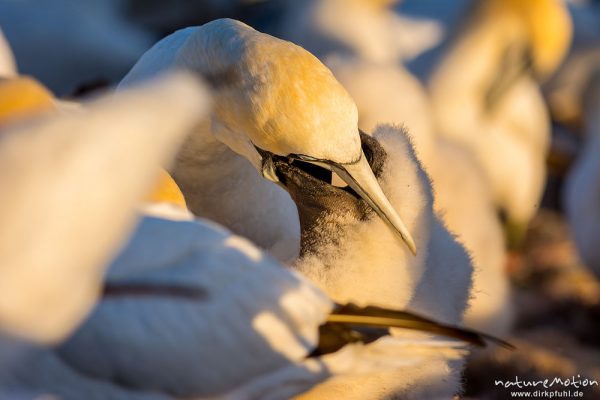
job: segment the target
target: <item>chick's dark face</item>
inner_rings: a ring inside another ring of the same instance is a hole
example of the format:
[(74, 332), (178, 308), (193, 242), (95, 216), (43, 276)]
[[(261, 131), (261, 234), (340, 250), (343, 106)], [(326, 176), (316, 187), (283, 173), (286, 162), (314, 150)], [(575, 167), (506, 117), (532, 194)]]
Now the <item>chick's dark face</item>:
[[(348, 213), (361, 220), (368, 218), (373, 212), (364, 200), (349, 186), (339, 187), (332, 184), (333, 173), (327, 169), (313, 164), (290, 158), (272, 155), (272, 163), (280, 183), (284, 186), (298, 207), (301, 225), (304, 227), (323, 214)], [(360, 133), (362, 149), (376, 177), (381, 175), (386, 156), (385, 152), (377, 140), (362, 132)]]

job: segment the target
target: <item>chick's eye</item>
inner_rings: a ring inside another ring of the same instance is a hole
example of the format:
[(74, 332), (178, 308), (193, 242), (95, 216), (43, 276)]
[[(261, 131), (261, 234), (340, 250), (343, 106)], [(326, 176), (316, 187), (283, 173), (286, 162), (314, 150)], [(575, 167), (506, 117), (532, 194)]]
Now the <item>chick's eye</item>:
[(328, 184), (332, 184), (332, 175), (333, 175), (332, 171), (314, 164), (295, 159), (291, 163), (293, 166)]

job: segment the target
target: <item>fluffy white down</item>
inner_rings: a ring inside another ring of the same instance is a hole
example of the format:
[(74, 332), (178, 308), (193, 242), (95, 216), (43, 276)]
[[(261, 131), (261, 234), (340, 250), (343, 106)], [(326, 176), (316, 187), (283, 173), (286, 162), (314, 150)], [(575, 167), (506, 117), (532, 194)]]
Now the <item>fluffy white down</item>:
[(105, 265), (118, 249), (121, 242), (133, 227), (136, 208), (155, 178), (155, 167), (172, 157), (188, 132), (207, 113), (208, 95), (194, 78), (183, 74), (153, 84), (97, 100), (76, 113), (52, 115), (4, 129), (0, 142), (0, 181), (3, 187), (11, 189), (0, 204), (0, 276), (0, 325), (3, 330), (41, 342), (57, 341), (69, 333), (87, 313), (96, 299)]
[[(512, 323), (512, 309), (508, 279), (504, 273), (505, 257), (505, 246), (503, 233), (499, 222), (489, 186), (476, 161), (470, 153), (457, 144), (436, 135), (429, 97), (420, 83), (408, 72), (399, 65), (377, 64), (351, 57), (329, 57), (327, 64), (356, 101), (359, 111), (359, 126), (368, 133), (373, 131), (378, 123), (395, 123), (404, 125), (410, 134), (417, 154), (431, 178), (435, 194), (434, 209), (448, 228), (466, 248), (472, 257), (474, 268), (472, 296), (465, 320), (467, 325), (498, 334), (506, 333)], [(436, 257), (443, 263), (447, 262), (449, 253), (457, 257), (453, 263), (470, 264), (470, 259), (461, 252), (448, 253), (449, 247), (429, 256)]]
[[(450, 323), (460, 323), (470, 293), (472, 268), (467, 253), (446, 229), (433, 212), (433, 198), (429, 180), (416, 157), (409, 138), (401, 128), (383, 125), (377, 128), (374, 134), (389, 155), (380, 183), (386, 195), (402, 217), (417, 243), (418, 255), (414, 258), (378, 217), (364, 221), (341, 221), (346, 224), (339, 245), (322, 245), (317, 255), (308, 255), (298, 260), (293, 266), (325, 290), (335, 301), (352, 301), (359, 304), (369, 303), (398, 308), (408, 308)], [(337, 378), (318, 386), (302, 398), (326, 398), (335, 394), (351, 399), (379, 399), (392, 395), (400, 395), (416, 399), (425, 396), (450, 396), (459, 390), (460, 363), (451, 363), (442, 360), (408, 371), (400, 370), (376, 376), (367, 375), (352, 379)]]

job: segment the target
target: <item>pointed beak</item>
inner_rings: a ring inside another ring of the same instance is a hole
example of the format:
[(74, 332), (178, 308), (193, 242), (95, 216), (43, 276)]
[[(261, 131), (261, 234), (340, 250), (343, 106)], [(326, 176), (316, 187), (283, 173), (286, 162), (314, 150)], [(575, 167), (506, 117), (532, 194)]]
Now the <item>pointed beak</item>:
[(385, 195), (382, 190), (368, 163), (366, 156), (363, 152), (360, 159), (357, 163), (341, 165), (337, 164), (330, 164), (329, 167), (355, 191), (378, 215), (393, 231), (397, 233), (406, 244), (412, 253), (416, 256), (416, 246), (414, 240), (402, 220)]

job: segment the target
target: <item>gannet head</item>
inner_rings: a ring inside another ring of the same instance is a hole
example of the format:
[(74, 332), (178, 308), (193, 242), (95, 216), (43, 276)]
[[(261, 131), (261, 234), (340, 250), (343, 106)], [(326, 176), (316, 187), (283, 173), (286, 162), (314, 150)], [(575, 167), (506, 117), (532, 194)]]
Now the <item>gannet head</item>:
[(490, 0), (488, 7), (490, 17), (501, 15), (509, 15), (520, 20), (525, 29), (526, 39), (531, 58), (532, 67), (538, 79), (545, 79), (556, 70), (568, 51), (572, 36), (572, 22), (564, 2), (559, 0)]
[[(484, 29), (494, 30), (496, 26), (499, 43), (496, 63), (499, 69), (492, 72), (494, 77), (489, 88), (486, 93), (486, 108), (491, 111), (497, 103), (510, 88), (523, 77), (529, 78), (541, 82), (548, 78), (559, 66), (568, 51), (571, 42), (572, 32), (572, 24), (568, 11), (561, 0), (488, 0), (486, 1), (475, 1), (471, 19)], [(479, 36), (486, 37), (480, 32), (476, 32)]]
[(278, 179), (272, 166), (271, 155), (301, 160), (334, 172), (350, 185), (405, 242), (414, 254), (415, 244), (405, 225), (382, 191), (362, 151), (358, 128), (358, 115), (355, 103), (329, 70), (315, 57), (301, 47), (259, 32), (241, 22), (229, 19), (219, 19), (198, 27), (184, 29), (162, 40), (144, 55), (124, 80), (122, 85), (151, 76), (168, 69), (188, 69), (200, 74), (213, 88), (213, 111), (211, 122), (213, 135), (234, 151), (243, 156), (266, 178), (277, 183)]
[(358, 111), (353, 100), (329, 70), (315, 57), (301, 47), (259, 32), (240, 22), (231, 20), (217, 20), (201, 27), (190, 39), (194, 43), (191, 48), (202, 49), (195, 66), (215, 88), (216, 98), (213, 119), (213, 130), (217, 138), (252, 162), (265, 178), (278, 182), (277, 174), (273, 167), (272, 155), (303, 161), (334, 172), (350, 186), (406, 243), (412, 252), (416, 252), (414, 241), (402, 220), (382, 191), (362, 150), (358, 127)]

